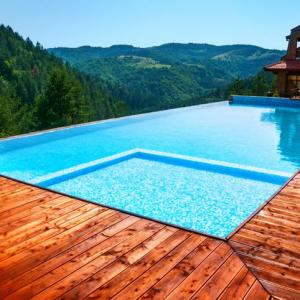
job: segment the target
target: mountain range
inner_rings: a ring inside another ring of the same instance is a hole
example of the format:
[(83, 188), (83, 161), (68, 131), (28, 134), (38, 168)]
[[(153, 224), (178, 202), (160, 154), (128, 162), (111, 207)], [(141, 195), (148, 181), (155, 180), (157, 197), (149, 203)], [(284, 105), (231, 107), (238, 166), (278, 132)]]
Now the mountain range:
[(207, 44), (187, 44), (171, 43), (155, 47), (141, 48), (128, 45), (115, 45), (107, 48), (86, 46), (75, 48), (49, 48), (49, 52), (69, 63), (78, 70), (102, 80), (107, 88), (117, 97), (124, 99), (131, 109), (136, 112), (146, 111), (207, 102), (218, 100), (224, 97), (227, 87), (236, 78), (245, 79), (256, 75), (265, 65), (278, 60), (284, 55), (285, 51), (266, 49), (251, 45), (236, 45), (218, 46)]

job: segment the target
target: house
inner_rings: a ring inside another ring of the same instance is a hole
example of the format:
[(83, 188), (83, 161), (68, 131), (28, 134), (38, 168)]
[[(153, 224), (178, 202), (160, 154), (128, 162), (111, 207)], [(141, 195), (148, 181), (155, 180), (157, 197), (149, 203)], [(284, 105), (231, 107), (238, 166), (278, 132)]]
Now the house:
[(281, 61), (265, 66), (264, 69), (277, 75), (277, 89), (281, 97), (285, 97), (296, 98), (300, 97), (300, 47), (297, 46), (300, 41), (300, 25), (291, 30), (291, 33), (286, 38), (289, 42), (287, 51), (286, 55), (282, 57)]

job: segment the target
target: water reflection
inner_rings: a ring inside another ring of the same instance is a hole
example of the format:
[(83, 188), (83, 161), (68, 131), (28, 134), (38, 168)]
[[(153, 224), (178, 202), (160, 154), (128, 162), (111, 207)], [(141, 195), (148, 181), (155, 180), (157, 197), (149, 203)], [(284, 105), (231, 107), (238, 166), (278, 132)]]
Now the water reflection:
[(270, 122), (274, 124), (279, 132), (279, 141), (278, 150), (284, 160), (292, 162), (296, 167), (300, 167), (300, 111), (293, 109), (279, 108), (275, 108), (275, 110), (271, 112), (263, 113), (261, 120), (265, 122)]

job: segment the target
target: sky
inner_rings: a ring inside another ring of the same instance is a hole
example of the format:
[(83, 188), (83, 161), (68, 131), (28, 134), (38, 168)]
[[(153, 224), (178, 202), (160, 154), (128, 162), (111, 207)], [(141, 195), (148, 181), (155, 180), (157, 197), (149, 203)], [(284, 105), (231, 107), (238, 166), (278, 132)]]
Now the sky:
[(29, 37), (34, 42), (39, 41), (45, 48), (62, 46), (71, 47), (86, 45), (107, 47), (116, 44), (129, 44), (141, 47), (153, 46), (171, 42), (190, 43), (208, 43), (217, 45), (232, 44), (251, 44), (273, 49), (286, 49), (287, 45), (285, 38), (292, 28), (300, 24), (300, 0), (294, 0), (146, 0), (0, 0), (0, 23), (10, 26), (25, 38)]

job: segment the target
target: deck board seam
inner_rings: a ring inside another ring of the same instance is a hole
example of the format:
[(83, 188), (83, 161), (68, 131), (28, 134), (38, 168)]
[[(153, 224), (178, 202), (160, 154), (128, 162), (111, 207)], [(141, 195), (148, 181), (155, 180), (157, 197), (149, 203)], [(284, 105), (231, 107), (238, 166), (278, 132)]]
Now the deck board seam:
[[(120, 244), (126, 241), (127, 240), (123, 240), (118, 243), (118, 244), (113, 246), (113, 247), (106, 251), (102, 254), (96, 257), (91, 261), (88, 262), (79, 268), (68, 274), (64, 277), (62, 278), (58, 281), (49, 286), (48, 286), (42, 291), (41, 291), (34, 296), (36, 296), (38, 295), (52, 286), (56, 284), (66, 278), (70, 276), (74, 273), (81, 269), (83, 269), (86, 265), (90, 264), (95, 260), (97, 259), (102, 255), (108, 251), (115, 248), (116, 247)], [(81, 282), (74, 286), (72, 286), (72, 288), (66, 291), (62, 294), (60, 296), (61, 298), (65, 294), (70, 290), (73, 289), (80, 284), (81, 284)], [(161, 228), (159, 229), (149, 237), (149, 238), (153, 236), (154, 234), (164, 228)], [(93, 276), (96, 273), (92, 273), (87, 279)], [(107, 266), (105, 265), (104, 265), (99, 271), (100, 271)], [(131, 251), (133, 249), (130, 249), (130, 250), (125, 253), (127, 253)], [(146, 241), (148, 239), (147, 237)], [(85, 278), (84, 282), (86, 280)], [(112, 262), (113, 263), (115, 260)], [(111, 264), (110, 262), (109, 265)], [(117, 257), (116, 259), (118, 259)]]
[(219, 270), (231, 257), (235, 255), (233, 251), (230, 246), (230, 248), (229, 251), (225, 254), (227, 255), (231, 250), (231, 254), (227, 257), (225, 255), (225, 260), (224, 258), (219, 266), (218, 264), (218, 267), (204, 283), (194, 292), (191, 298), (192, 299), (196, 296), (198, 292), (200, 292), (201, 289), (206, 286), (206, 284)]
[[(127, 286), (131, 284), (136, 280), (140, 278), (141, 276), (158, 263), (167, 256), (169, 255), (169, 253), (177, 248), (188, 239), (191, 235), (187, 235), (185, 239), (182, 241), (174, 248), (170, 251), (166, 253), (157, 261), (148, 268), (132, 281), (125, 287), (115, 294), (112, 296), (114, 297), (121, 293)], [(125, 272), (131, 266), (137, 263), (150, 253), (155, 250), (155, 248), (159, 247), (161, 243), (162, 243), (166, 240), (164, 240), (136, 261), (132, 264), (129, 263), (129, 264), (125, 269), (109, 280), (96, 288), (96, 289), (92, 291), (87, 295), (83, 298), (86, 298), (104, 285), (111, 281), (116, 277), (120, 275)], [(116, 259), (117, 260), (123, 256), (124, 256), (133, 250), (138, 247), (144, 242), (150, 239), (151, 239), (152, 236), (156, 234), (155, 232), (153, 235), (146, 240), (139, 244), (135, 247)], [(172, 233), (171, 238), (176, 232), (180, 232), (179, 228), (178, 230)], [(112, 261), (109, 265), (104, 267), (105, 268), (114, 263), (116, 261)], [(89, 277), (89, 278), (94, 276), (97, 273), (93, 274)], [(170, 226), (167, 225), (165, 228)], [(141, 294), (141, 296), (139, 298), (143, 296)], [(85, 281), (89, 279), (84, 279), (86, 280)], [(103, 269), (99, 270), (100, 271)]]
[[(34, 216), (39, 214), (43, 217), (42, 218), (46, 216), (41, 215), (41, 213), (36, 212), (36, 213), (28, 215), (13, 221), (8, 223), (7, 226), (15, 225), (12, 223), (16, 222), (20, 222), (24, 219), (29, 218), (27, 217)], [(19, 228), (24, 227), (22, 226), (27, 226), (31, 223), (35, 222), (39, 219), (42, 219), (39, 217), (37, 218), (35, 218), (28, 220), (28, 222), (21, 223), (20, 226), (16, 226)], [(54, 219), (51, 219), (51, 221), (59, 218), (64, 216), (69, 213), (75, 210), (77, 210), (77, 208), (81, 208), (87, 205), (87, 204), (84, 205), (76, 207), (71, 211), (69, 211), (64, 214), (60, 216), (58, 216)], [(63, 209), (67, 208), (70, 206), (75, 204), (71, 202), (67, 206), (60, 208)], [(53, 210), (54, 206), (53, 208), (45, 208), (46, 211), (50, 210), (49, 211), (47, 214), (48, 214)], [(47, 222), (47, 220), (41, 220), (41, 222), (42, 224), (42, 221)], [(2, 233), (4, 235), (3, 233), (0, 232), (0, 236), (1, 236)], [(60, 206), (55, 206), (55, 207), (59, 207)], [(55, 198), (54, 200), (56, 200)]]
[[(45, 239), (43, 239), (36, 243), (32, 247), (28, 248), (26, 248), (16, 254), (3, 259), (0, 258), (0, 267), (2, 263), (2, 262), (7, 261), (5, 260), (11, 259), (15, 256), (27, 251), (29, 251), (33, 248), (36, 247), (41, 244), (45, 243), (50, 240), (53, 239), (57, 238), (58, 236), (63, 235), (65, 231), (71, 230), (80, 225), (83, 223), (87, 222), (92, 219), (97, 217), (99, 215), (97, 214), (96, 216), (92, 216), (89, 218), (77, 224), (77, 223), (71, 226), (70, 228), (66, 229), (64, 228), (64, 224), (65, 224), (79, 217), (80, 216), (75, 216), (69, 220), (59, 225), (59, 227), (56, 232), (52, 235), (49, 236)], [(75, 209), (71, 212), (75, 212), (77, 210)], [(63, 218), (65, 216), (64, 214)]]
[[(218, 248), (222, 246), (222, 241), (206, 258), (206, 259), (200, 263), (195, 270), (194, 270), (190, 273), (188, 277), (187, 277), (180, 283), (183, 284), (184, 284), (184, 281), (188, 280), (189, 276), (193, 276), (192, 274), (202, 265), (205, 261), (207, 259), (214, 254), (214, 253)], [(223, 259), (222, 257), (222, 261), (221, 265), (234, 253), (229, 245), (229, 248), (224, 255)], [(202, 288), (206, 283), (215, 273), (220, 267), (220, 265), (218, 265), (218, 268), (212, 273), (210, 277), (206, 278), (206, 279), (198, 289), (194, 291), (192, 295), (190, 296), (193, 297), (196, 293), (196, 292)], [(225, 256), (226, 258), (224, 262), (224, 260)], [(168, 296), (172, 294), (171, 292)], [(223, 242), (223, 243), (227, 244), (224, 242)], [(180, 286), (179, 284), (178, 287)]]
[[(156, 282), (143, 293), (139, 298), (142, 298), (143, 296), (144, 295), (157, 284), (165, 277), (174, 269), (175, 269), (178, 264), (179, 264), (189, 255), (202, 244), (210, 238), (206, 237), (203, 241), (187, 254), (171, 269), (159, 279), (160, 280)], [(176, 289), (185, 279), (191, 275), (193, 271), (192, 272), (188, 274), (186, 278), (185, 278), (172, 289)], [(209, 256), (209, 254), (203, 261), (199, 263), (195, 269)], [(170, 290), (170, 292), (164, 297), (168, 297), (171, 292)], [(161, 259), (152, 266), (150, 267), (152, 267), (160, 261), (163, 257)], [(137, 279), (143, 275), (141, 274), (140, 276), (135, 279)], [(177, 248), (179, 246), (178, 244)], [(218, 244), (217, 248), (219, 246)], [(221, 241), (220, 244), (222, 243)], [(146, 271), (143, 273), (144, 274)]]
[[(127, 271), (129, 267), (133, 266), (141, 261), (146, 257), (152, 253), (155, 249), (161, 247), (161, 244), (165, 242), (167, 240), (172, 237), (177, 233), (180, 232), (180, 229), (176, 228), (177, 230), (173, 232), (171, 236), (170, 236), (165, 240), (164, 240), (148, 252), (133, 263), (132, 263), (125, 269), (109, 280), (97, 288), (87, 295), (84, 297), (86, 298), (93, 293), (104, 286), (109, 284), (109, 282), (113, 281), (117, 276), (121, 276)], [(188, 234), (182, 241), (169, 251), (167, 252), (159, 259), (153, 264), (152, 264), (146, 269), (131, 281), (127, 284), (129, 285), (135, 280), (139, 278), (146, 272), (165, 257), (172, 251), (182, 244), (185, 241), (189, 238)], [(119, 294), (122, 290), (126, 288), (127, 287), (123, 287), (117, 292), (113, 295), (113, 297)], [(167, 226), (167, 228), (169, 227), (171, 226)], [(141, 245), (139, 244), (137, 247)]]
[[(63, 249), (62, 252), (57, 253), (56, 255), (34, 267), (34, 269), (39, 267), (43, 264), (45, 264), (50, 260), (55, 259), (55, 257), (59, 256), (64, 253), (68, 253), (67, 252), (74, 247), (84, 243), (88, 240), (93, 238), (98, 235), (103, 235), (102, 232), (115, 225), (120, 222), (124, 221), (124, 219), (112, 224), (108, 227), (104, 227), (102, 231), (98, 232), (82, 241), (78, 243), (73, 245), (72, 247), (67, 249)], [(73, 257), (73, 256), (68, 260), (63, 262), (50, 270), (48, 271), (50, 272), (60, 267), (72, 259), (76, 258), (77, 257), (83, 253), (84, 252), (80, 252), (80, 253)], [(18, 290), (27, 286), (39, 279), (47, 274), (48, 273), (43, 273), (32, 281), (29, 282), (23, 286), (14, 291), (14, 293)], [(92, 248), (107, 240), (109, 237), (108, 235), (107, 238), (101, 241), (97, 244), (95, 244), (87, 250), (87, 251)], [(31, 271), (29, 270), (28, 270), (23, 273), (20, 274), (16, 277), (13, 279), (15, 280), (19, 277), (24, 276), (22, 275)], [(131, 224), (129, 225), (120, 231), (119, 232), (123, 231), (124, 230), (138, 222), (138, 220)], [(129, 218), (130, 216), (126, 217)]]
[[(187, 241), (187, 239), (191, 237), (191, 233), (190, 235), (188, 235), (178, 244), (164, 255), (157, 261), (153, 264), (152, 263), (150, 267), (143, 272), (137, 277), (133, 279), (130, 283), (115, 294), (112, 296), (115, 297), (121, 293), (127, 286), (133, 283), (146, 273), (149, 270), (158, 263), (170, 254), (170, 252), (174, 251), (179, 247), (185, 242)], [(136, 263), (142, 260), (145, 256), (144, 256), (135, 262)], [(127, 270), (125, 270), (120, 273), (120, 274), (126, 271)], [(159, 247), (160, 243), (157, 247)], [(173, 233), (172, 237), (174, 235)], [(154, 251), (154, 249), (151, 250)], [(189, 254), (188, 252), (187, 256)], [(111, 281), (113, 279), (112, 277)], [(142, 296), (141, 294), (140, 298)]]
[[(243, 281), (246, 277), (249, 271), (251, 274), (251, 271), (243, 264), (240, 269), (232, 279), (226, 287), (222, 292), (217, 298), (217, 300), (221, 299), (223, 296), (227, 291), (230, 287), (231, 285), (234, 281), (239, 275), (242, 272), (243, 268), (246, 268), (247, 271), (243, 277), (241, 281), (242, 283)], [(250, 285), (247, 290), (245, 294), (247, 293), (250, 288), (251, 285)], [(255, 280), (252, 281), (255, 282)], [(253, 274), (252, 276), (254, 277)]]
[[(58, 235), (63, 235), (65, 231), (62, 231), (50, 237), (37, 243), (32, 247), (28, 248), (26, 248), (22, 251), (18, 253), (17, 254), (0, 261), (0, 265), (6, 262), (7, 264), (7, 260), (12, 259), (14, 259), (12, 258), (21, 254), (21, 253), (30, 251), (33, 248), (49, 241), (53, 239), (56, 239)], [(70, 230), (80, 225), (86, 221), (87, 221), (92, 218), (89, 218), (89, 219), (79, 223), (80, 224), (77, 224), (68, 229), (69, 230)], [(52, 256), (48, 257), (47, 256), (47, 261), (48, 260), (54, 257)], [(72, 247), (73, 247), (73, 243), (72, 245), (68, 245), (68, 249)], [(85, 230), (90, 228), (88, 228), (86, 228), (83, 232), (87, 231)], [(26, 256), (26, 259), (28, 259), (28, 256)], [(25, 269), (24, 272), (26, 271)], [(35, 266), (37, 266), (36, 264)], [(83, 234), (82, 235), (83, 237)], [(65, 248), (64, 249), (65, 251)], [(56, 254), (55, 255), (56, 257)]]
[[(48, 221), (46, 220), (42, 220), (42, 222), (38, 224), (34, 225), (33, 229), (37, 229), (37, 231), (40, 227), (41, 231), (44, 226), (48, 227), (49, 228), (45, 231), (42, 232), (47, 232), (48, 230), (55, 229), (56, 224), (55, 224), (58, 220), (63, 218), (77, 210), (82, 208), (86, 206), (87, 205), (85, 205), (78, 207), (76, 209), (76, 207), (72, 210), (71, 211), (67, 211), (64, 215), (58, 216), (55, 218)], [(6, 247), (6, 251), (7, 250), (17, 245), (17, 244), (21, 244), (24, 242), (30, 241), (32, 239), (41, 234), (42, 233), (37, 233), (35, 234), (34, 234), (25, 240), (21, 242), (15, 244), (9, 247)], [(8, 239), (16, 238), (18, 236), (22, 234), (23, 233), (19, 233), (9, 237)], [(37, 222), (36, 221), (32, 221), (32, 222), (26, 224), (18, 228), (26, 227), (33, 223)], [(76, 216), (70, 217), (72, 218), (68, 220), (70, 221), (78, 216), (74, 215)], [(47, 239), (43, 240), (39, 241), (41, 242), (45, 242)], [(39, 244), (37, 243), (33, 246), (37, 246)], [(55, 236), (56, 235), (48, 237), (51, 238)]]

